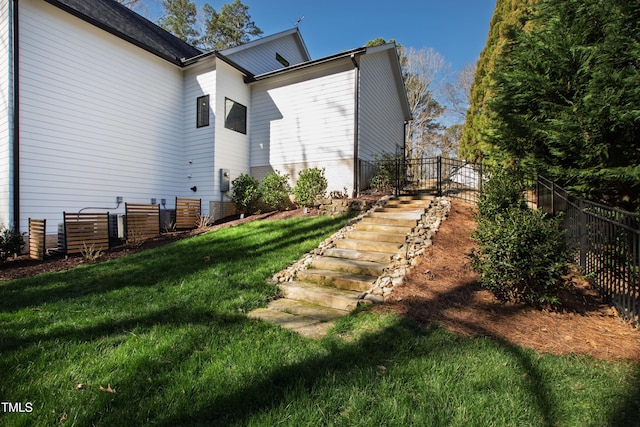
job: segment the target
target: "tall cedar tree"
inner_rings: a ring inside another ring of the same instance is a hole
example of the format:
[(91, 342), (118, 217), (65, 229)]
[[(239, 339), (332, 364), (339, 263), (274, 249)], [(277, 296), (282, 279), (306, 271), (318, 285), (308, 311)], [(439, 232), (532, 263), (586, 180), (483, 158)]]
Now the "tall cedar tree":
[(500, 157), (487, 140), (487, 128), (489, 120), (486, 104), (491, 97), (492, 74), (494, 70), (496, 60), (503, 54), (504, 47), (515, 36), (516, 32), (527, 25), (531, 11), (531, 5), (541, 0), (497, 0), (492, 19), (490, 23), (490, 28), (485, 47), (481, 53), (477, 65), (474, 81), (471, 87), (470, 101), (462, 134), (459, 151), (459, 155), (467, 160), (476, 161), (489, 159), (495, 163)]
[(517, 159), (548, 175), (583, 196), (628, 209), (638, 209), (640, 192), (640, 2), (625, 0), (546, 0), (536, 7), (530, 32), (516, 29), (513, 39), (506, 44), (493, 72), (492, 96), (488, 102), (489, 125), (485, 128), (490, 143), (511, 158)]

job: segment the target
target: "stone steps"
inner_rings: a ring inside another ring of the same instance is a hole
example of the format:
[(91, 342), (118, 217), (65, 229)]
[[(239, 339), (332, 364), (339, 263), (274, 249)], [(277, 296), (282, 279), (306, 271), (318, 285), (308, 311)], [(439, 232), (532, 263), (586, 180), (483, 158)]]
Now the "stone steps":
[(412, 198), (403, 196), (388, 201), (383, 208), (376, 208), (361, 219), (345, 237), (335, 241), (335, 247), (325, 250), (323, 256), (315, 257), (307, 267), (297, 272), (296, 280), (280, 283), (279, 287), (284, 298), (273, 301), (266, 308), (255, 310), (250, 313), (250, 317), (265, 320), (293, 330), (309, 337), (316, 338), (323, 336), (338, 319), (366, 301), (361, 298), (364, 293), (368, 292), (379, 277), (405, 243), (407, 236), (417, 224), (433, 198)]

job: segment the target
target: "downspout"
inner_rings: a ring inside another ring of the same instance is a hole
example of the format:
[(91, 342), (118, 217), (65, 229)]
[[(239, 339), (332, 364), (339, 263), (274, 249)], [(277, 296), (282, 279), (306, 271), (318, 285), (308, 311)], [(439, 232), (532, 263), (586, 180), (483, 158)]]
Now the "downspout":
[(12, 0), (9, 4), (11, 8), (10, 35), (11, 39), (10, 44), (10, 61), (12, 69), (12, 78), (10, 83), (12, 88), (12, 117), (11, 134), (9, 137), (9, 147), (11, 152), (10, 156), (11, 160), (9, 173), (10, 175), (13, 206), (12, 205), (13, 216), (9, 222), (12, 223), (15, 230), (19, 230), (20, 224), (20, 165), (19, 161), (20, 157), (19, 142), (19, 21), (18, 4), (20, 0)]
[(354, 86), (355, 91), (354, 102), (354, 150), (353, 159), (354, 163), (353, 168), (353, 188), (352, 197), (357, 197), (359, 193), (360, 182), (359, 169), (359, 110), (360, 66), (354, 53), (350, 57), (355, 69)]
[(403, 164), (406, 164), (406, 149), (407, 135), (409, 123), (409, 121), (405, 121), (403, 131), (404, 129), (403, 135), (402, 154), (402, 158)]

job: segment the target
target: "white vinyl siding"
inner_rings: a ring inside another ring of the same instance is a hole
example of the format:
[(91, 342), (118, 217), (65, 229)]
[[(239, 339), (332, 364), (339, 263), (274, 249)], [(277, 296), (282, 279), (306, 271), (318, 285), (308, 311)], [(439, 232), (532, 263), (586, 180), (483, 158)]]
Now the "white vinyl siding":
[(278, 53), (288, 61), (290, 65), (298, 64), (306, 60), (298, 45), (295, 40), (293, 35), (287, 35), (287, 36), (270, 41), (251, 48), (237, 51), (226, 55), (230, 59), (247, 70), (257, 75), (284, 68), (283, 64), (276, 60), (276, 53)]
[(0, 109), (0, 225), (10, 226), (12, 205), (11, 178), (11, 156), (10, 143), (11, 133), (10, 128), (12, 124), (12, 111), (13, 99), (10, 92), (11, 88), (11, 72), (12, 70), (10, 62), (11, 55), (10, 46), (11, 41), (10, 30), (10, 15), (9, 2), (3, 0), (0, 4), (0, 97), (1, 95), (0, 103), (4, 108)]
[(387, 51), (382, 51), (374, 54), (368, 54), (361, 57), (359, 127), (359, 158), (370, 161), (374, 160), (375, 156), (385, 153), (394, 154), (400, 152), (403, 146), (404, 132), (404, 124), (403, 111), (401, 106), (402, 98), (394, 79), (392, 64), (389, 60)]
[(251, 166), (256, 170), (275, 169), (290, 175), (294, 182), (300, 169), (311, 167), (326, 167), (326, 176), (329, 182), (329, 190), (343, 190), (345, 186), (350, 192), (353, 185), (353, 167), (355, 74), (350, 59), (316, 67), (313, 71), (303, 70), (272, 78), (254, 85), (252, 94), (251, 149)]
[(247, 134), (240, 133), (225, 127), (225, 97), (247, 107), (247, 119), (250, 125), (252, 110), (250, 104), (251, 100), (250, 89), (244, 82), (244, 76), (235, 69), (222, 61), (218, 61), (217, 72), (217, 93), (215, 111), (216, 119), (215, 145), (214, 160), (215, 168), (214, 173), (215, 191), (219, 199), (219, 168), (229, 169), (231, 181), (241, 174), (250, 172), (249, 163), (249, 145), (250, 131), (247, 125)]
[(61, 10), (41, 1), (25, 0), (20, 2), (21, 131), (21, 228), (25, 227), (29, 216), (48, 219), (49, 232), (53, 232), (64, 211), (77, 211), (82, 208), (115, 206), (116, 196), (123, 196), (125, 202), (149, 202), (150, 198), (169, 200), (183, 192), (183, 75), (178, 68)]
[[(215, 191), (213, 178), (214, 174), (214, 141), (216, 126), (214, 110), (216, 101), (216, 76), (215, 59), (211, 58), (204, 63), (185, 71), (184, 114), (184, 154), (181, 169), (185, 171), (181, 176), (181, 190), (180, 195), (202, 199), (202, 208), (205, 215), (208, 208), (210, 200), (213, 200)], [(197, 128), (196, 102), (197, 98), (209, 94), (209, 126)], [(195, 193), (189, 189), (194, 186), (198, 189)]]

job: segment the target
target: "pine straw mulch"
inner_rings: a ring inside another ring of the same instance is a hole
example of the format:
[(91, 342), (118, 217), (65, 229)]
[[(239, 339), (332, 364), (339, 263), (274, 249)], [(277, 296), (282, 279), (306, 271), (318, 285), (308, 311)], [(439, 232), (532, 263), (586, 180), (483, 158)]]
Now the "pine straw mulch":
[(453, 199), (452, 208), (447, 220), (443, 222), (434, 238), (433, 243), (407, 277), (404, 285), (396, 288), (388, 303), (377, 306), (376, 310), (390, 310), (424, 324), (434, 322), (451, 331), (468, 336), (488, 336), (544, 353), (561, 354), (582, 354), (601, 359), (612, 360), (626, 359), (640, 361), (640, 331), (619, 318), (615, 310), (604, 304), (586, 280), (573, 279), (573, 289), (561, 296), (562, 306), (558, 311), (545, 311), (518, 304), (504, 304), (495, 299), (492, 294), (479, 286), (477, 273), (471, 271), (469, 255), (474, 247), (474, 242), (470, 237), (475, 225), (473, 215), (474, 205)]

